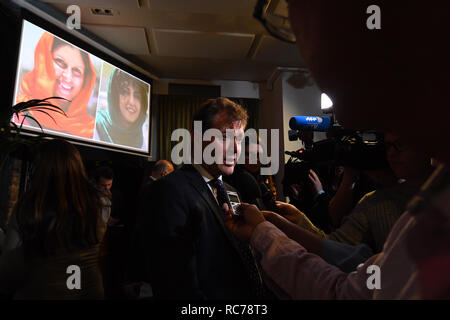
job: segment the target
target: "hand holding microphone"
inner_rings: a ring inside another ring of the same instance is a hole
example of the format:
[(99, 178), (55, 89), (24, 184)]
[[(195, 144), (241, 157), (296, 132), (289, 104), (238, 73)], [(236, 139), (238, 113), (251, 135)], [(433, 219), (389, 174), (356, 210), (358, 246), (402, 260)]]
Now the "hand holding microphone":
[(245, 241), (249, 241), (253, 232), (257, 225), (265, 221), (263, 213), (254, 205), (249, 204), (245, 203), (241, 203), (238, 209), (239, 216), (233, 215), (227, 204), (223, 204), (223, 209), (226, 213), (225, 218), (225, 224), (233, 234), (235, 236), (240, 240)]

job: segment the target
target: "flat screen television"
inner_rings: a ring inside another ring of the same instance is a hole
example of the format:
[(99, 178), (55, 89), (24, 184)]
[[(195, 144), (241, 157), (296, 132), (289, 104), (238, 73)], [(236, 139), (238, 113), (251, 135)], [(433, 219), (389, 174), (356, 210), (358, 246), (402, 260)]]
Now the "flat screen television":
[[(80, 42), (68, 37), (62, 37), (58, 35), (24, 19), (22, 25), (21, 38), (15, 83), (13, 104), (32, 99), (41, 99), (56, 96), (66, 99), (53, 99), (49, 101), (62, 108), (67, 115), (50, 112), (51, 117), (40, 111), (30, 111), (28, 114), (38, 121), (45, 133), (52, 136), (65, 138), (74, 142), (111, 150), (143, 155), (150, 155), (151, 80), (144, 76), (110, 59), (94, 48), (87, 46), (80, 47)], [(13, 118), (15, 124), (23, 124), (24, 131), (30, 133), (42, 131), (37, 123), (29, 117), (25, 118)]]

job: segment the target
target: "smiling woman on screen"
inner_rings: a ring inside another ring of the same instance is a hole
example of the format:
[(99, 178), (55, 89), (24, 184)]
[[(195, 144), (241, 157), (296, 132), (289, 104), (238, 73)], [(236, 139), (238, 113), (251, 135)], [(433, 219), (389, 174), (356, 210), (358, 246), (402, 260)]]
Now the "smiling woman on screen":
[[(56, 96), (70, 100), (50, 100), (54, 104), (60, 106), (65, 112), (67, 116), (54, 112), (50, 113), (54, 120), (43, 113), (36, 111), (29, 111), (30, 115), (36, 119), (43, 128), (66, 133), (82, 137), (92, 138), (94, 130), (95, 119), (88, 114), (86, 109), (95, 85), (96, 73), (88, 54), (64, 41), (46, 32), (41, 37), (35, 49), (34, 60), (34, 68), (22, 77), (20, 86), (21, 90), (17, 96), (16, 103), (33, 99), (41, 99)], [(23, 123), (33, 126), (37, 126), (34, 121), (27, 121)], [(20, 123), (23, 119), (16, 119), (16, 123)]]
[(145, 149), (146, 141), (142, 128), (146, 119), (147, 91), (143, 83), (122, 71), (118, 69), (114, 69), (111, 74), (108, 87), (107, 96), (108, 107), (107, 110), (98, 110), (97, 117), (95, 138), (107, 142), (143, 149)]

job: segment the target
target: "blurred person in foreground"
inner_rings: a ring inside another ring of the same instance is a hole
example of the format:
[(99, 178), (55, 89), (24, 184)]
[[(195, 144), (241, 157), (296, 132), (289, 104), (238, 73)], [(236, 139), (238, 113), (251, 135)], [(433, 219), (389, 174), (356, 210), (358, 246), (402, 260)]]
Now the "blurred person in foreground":
[[(347, 128), (370, 129), (393, 132), (414, 147), (434, 156), (442, 163), (432, 174), (394, 226), (381, 253), (371, 257), (354, 272), (347, 274), (328, 264), (316, 255), (307, 252), (301, 244), (292, 240), (264, 218), (263, 214), (254, 206), (242, 205), (240, 219), (228, 217), (227, 224), (236, 236), (246, 240), (261, 254), (263, 269), (281, 289), (294, 299), (314, 298), (335, 299), (450, 299), (450, 204), (450, 178), (447, 168), (450, 163), (450, 149), (448, 145), (450, 130), (446, 130), (450, 111), (446, 103), (450, 85), (448, 78), (450, 71), (450, 47), (442, 39), (448, 38), (448, 12), (438, 5), (399, 1), (376, 1), (382, 12), (382, 29), (368, 29), (365, 23), (369, 16), (366, 12), (372, 1), (347, 2), (290, 0), (289, 5), (290, 19), (304, 58), (319, 87), (332, 98), (338, 122)], [(368, 287), (371, 265), (379, 266), (381, 275), (380, 286)], [(432, 122), (424, 120), (424, 114), (434, 118)], [(426, 67), (416, 68), (425, 63)]]
[[(88, 180), (80, 154), (73, 145), (63, 140), (50, 140), (43, 143), (37, 155), (36, 165), (31, 187), (17, 203), (13, 213), (12, 220), (8, 226), (5, 252), (0, 258), (0, 295), (16, 299), (103, 299), (104, 295), (101, 276), (98, 264), (99, 246), (105, 232), (106, 224), (102, 218), (102, 205), (99, 194)], [(69, 266), (78, 266), (80, 270), (79, 289), (69, 289), (70, 278)]]

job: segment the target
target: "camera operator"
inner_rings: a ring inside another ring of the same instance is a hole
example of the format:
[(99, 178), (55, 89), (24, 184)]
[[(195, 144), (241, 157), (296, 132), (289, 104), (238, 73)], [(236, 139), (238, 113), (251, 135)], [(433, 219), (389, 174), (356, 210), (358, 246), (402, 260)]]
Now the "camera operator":
[[(376, 190), (365, 195), (348, 216), (344, 218), (342, 225), (334, 231), (328, 234), (316, 226), (307, 218), (303, 212), (296, 210), (281, 202), (276, 203), (280, 213), (289, 212), (287, 218), (298, 225), (317, 234), (322, 238), (333, 240), (352, 245), (366, 244), (376, 253), (381, 251), (391, 229), (404, 210), (408, 201), (419, 189), (431, 172), (431, 164), (430, 157), (420, 152), (415, 151), (403, 143), (401, 139), (391, 134), (385, 134), (386, 155), (390, 168), (378, 170), (364, 170), (365, 174), (369, 175), (379, 186)], [(399, 179), (406, 180), (398, 184)]]
[(330, 221), (333, 227), (338, 228), (341, 224), (342, 218), (347, 215), (351, 212), (355, 205), (355, 199), (357, 203), (361, 199), (363, 195), (359, 196), (355, 195), (355, 191), (357, 190), (357, 184), (360, 180), (360, 171), (349, 166), (343, 167), (342, 178), (338, 186), (334, 195), (330, 201), (328, 208), (329, 215)]
[[(328, 117), (317, 117), (295, 116), (290, 119), (289, 124), (292, 130), (289, 130), (289, 140), (293, 141), (300, 139), (306, 147), (294, 152), (284, 152), (291, 156), (285, 167), (285, 174), (283, 180), (284, 194), (289, 198), (289, 202), (303, 212), (314, 225), (328, 233), (340, 225), (341, 218), (348, 214), (365, 194), (376, 189), (376, 184), (371, 176), (370, 172), (365, 172), (366, 169), (376, 170), (388, 167), (381, 134), (377, 132), (363, 132), (345, 129)], [(328, 138), (313, 143), (314, 131), (326, 131)]]
[(293, 205), (307, 216), (310, 221), (315, 225), (326, 232), (331, 232), (328, 210), (330, 199), (329, 193), (325, 191), (323, 186), (316, 172), (312, 169), (307, 169), (310, 167), (305, 163), (288, 163), (285, 168), (285, 175), (283, 180), (284, 188), (284, 193), (289, 199), (289, 203)]

